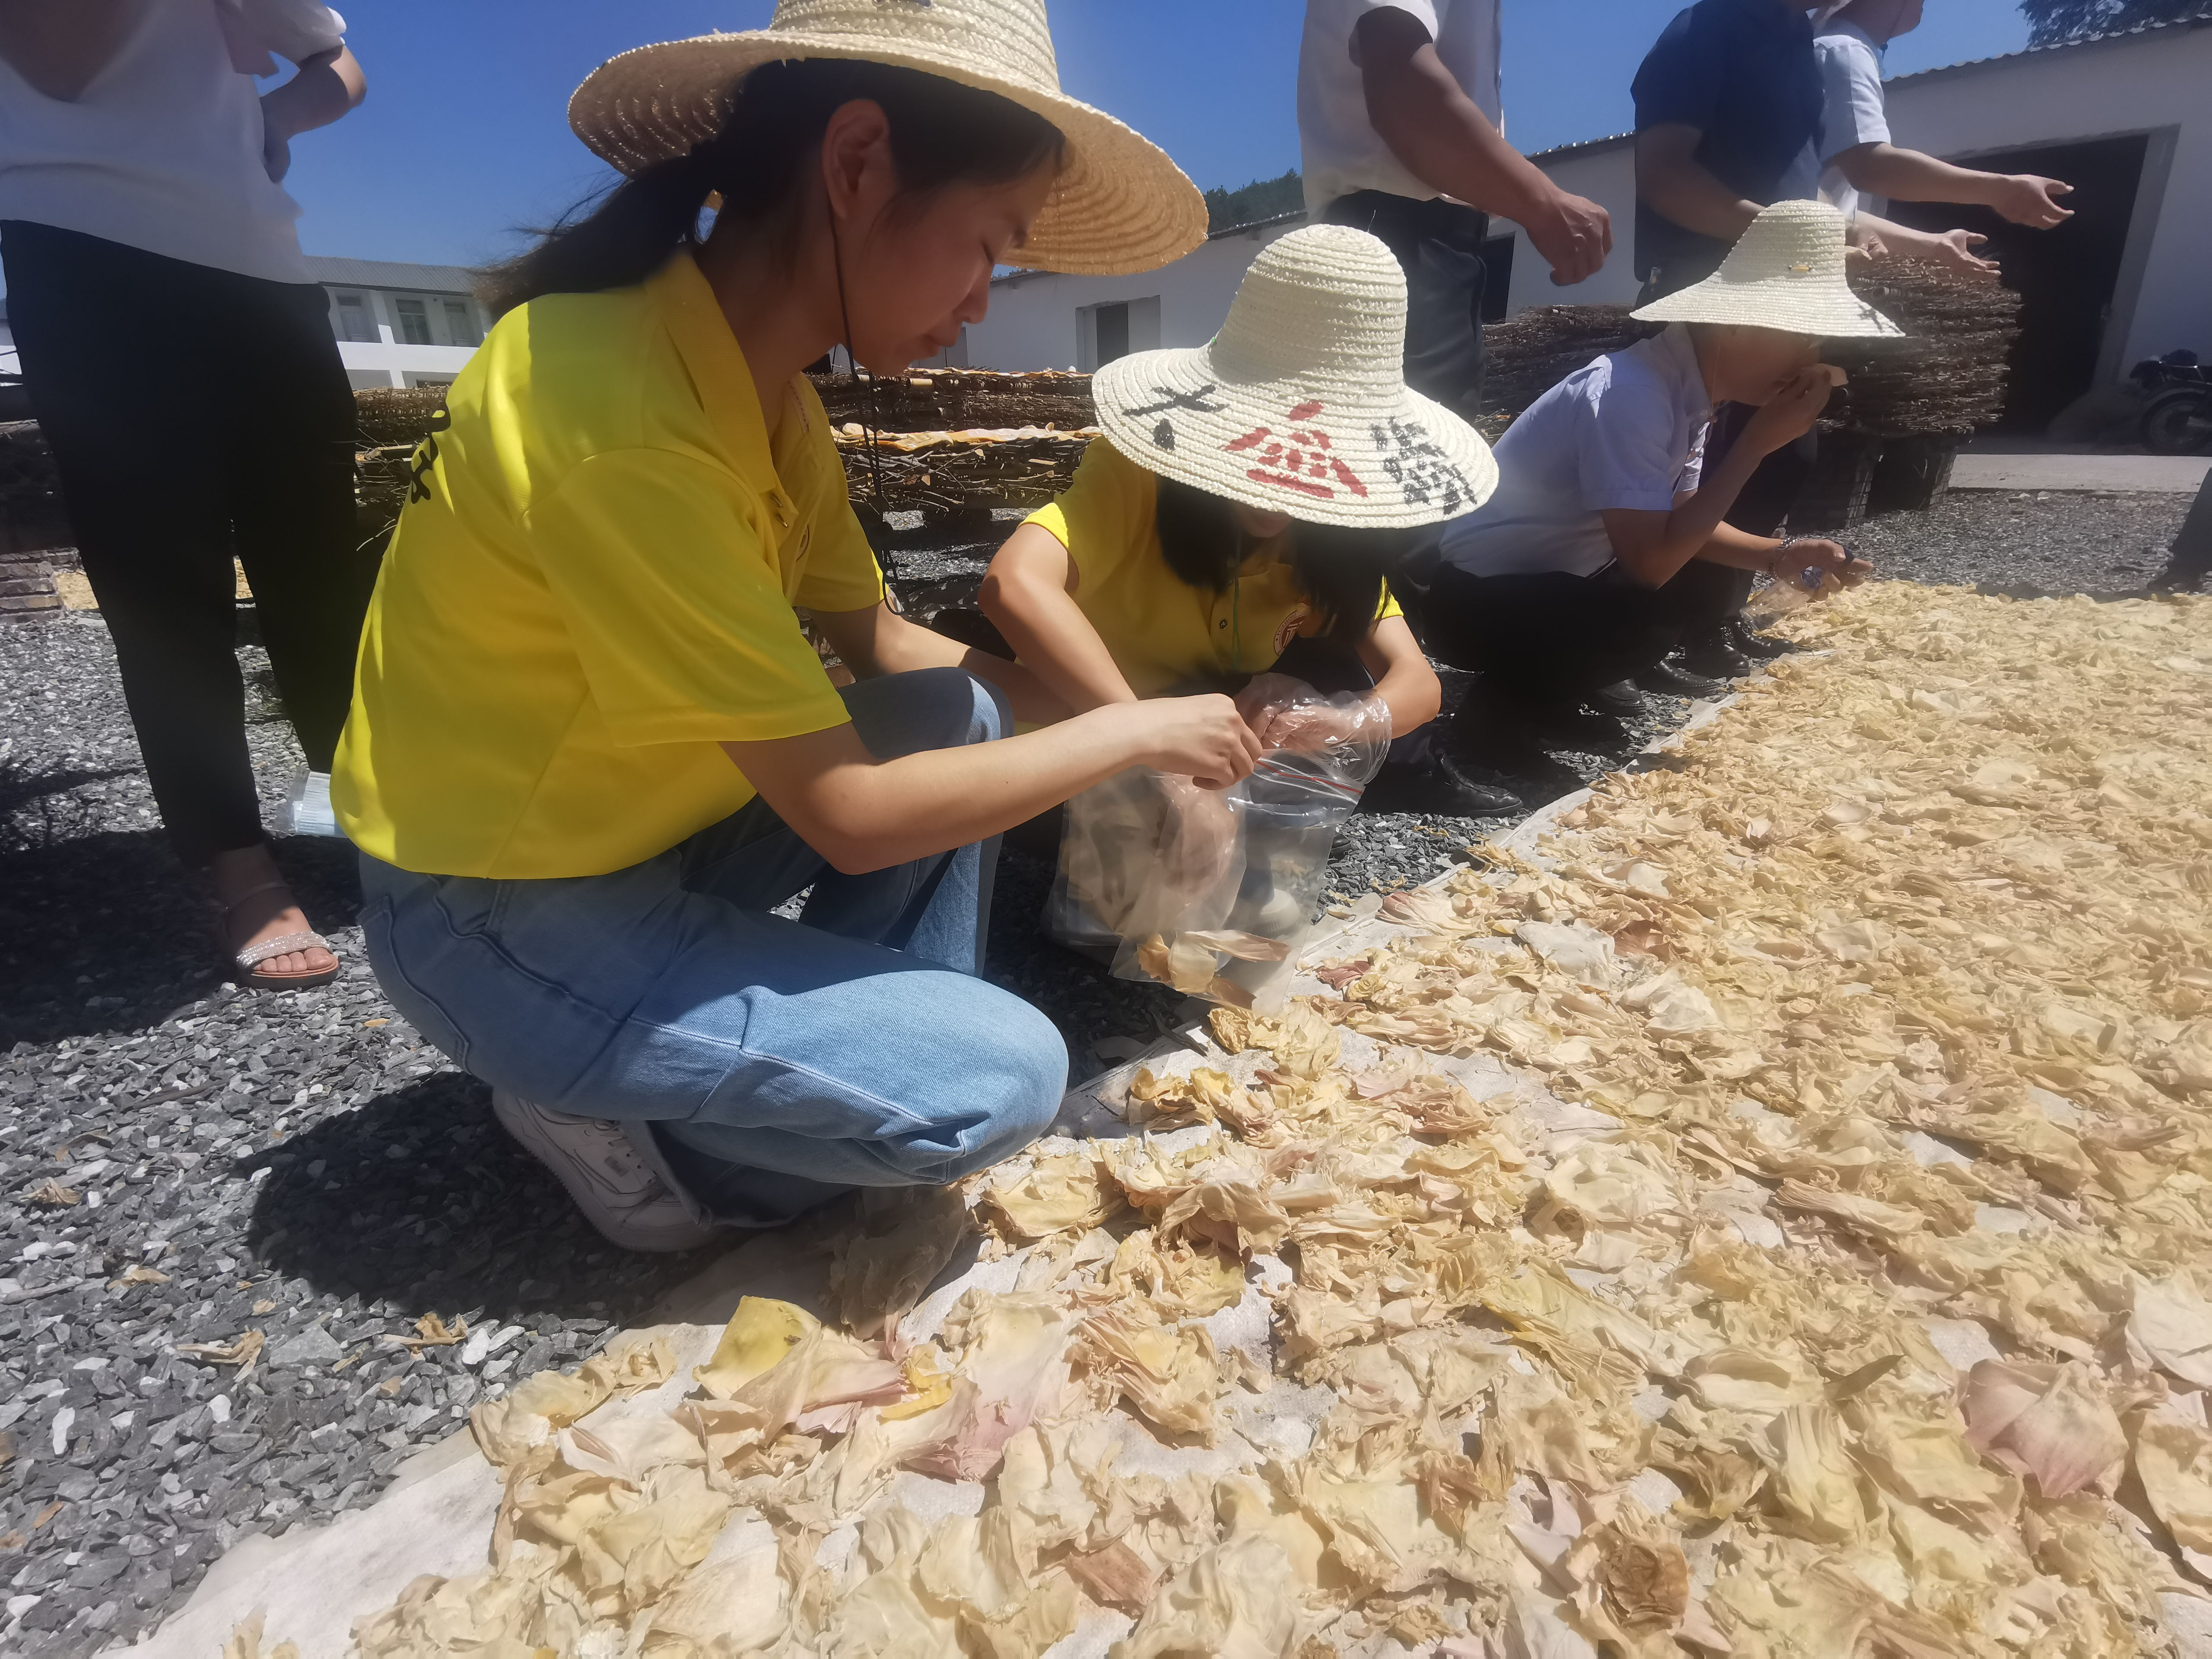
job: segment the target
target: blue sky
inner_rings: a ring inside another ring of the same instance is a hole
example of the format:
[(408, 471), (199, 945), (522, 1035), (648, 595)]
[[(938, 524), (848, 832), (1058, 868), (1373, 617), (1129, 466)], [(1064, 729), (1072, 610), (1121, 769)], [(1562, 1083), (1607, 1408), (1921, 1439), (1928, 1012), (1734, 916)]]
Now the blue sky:
[[(290, 185), (304, 209), (301, 240), (311, 253), (472, 264), (513, 250), (517, 226), (545, 222), (607, 176), (565, 127), (565, 100), (580, 79), (606, 56), (648, 40), (764, 23), (770, 0), (362, 0), (342, 5), (371, 85), (368, 103), (339, 125), (297, 141)], [(1201, 186), (1240, 185), (1298, 164), (1293, 96), (1302, 7), (1296, 0), (1054, 0), (1050, 9), (1064, 82), (1073, 94), (1108, 109), (1163, 145)], [(1627, 87), (1641, 55), (1681, 0), (1505, 0), (1505, 92), (1509, 136), (1527, 151), (1622, 131), (1631, 123)], [(1892, 49), (1893, 74), (2024, 46), (2027, 28), (2012, 0), (1930, 0), (1926, 23)]]

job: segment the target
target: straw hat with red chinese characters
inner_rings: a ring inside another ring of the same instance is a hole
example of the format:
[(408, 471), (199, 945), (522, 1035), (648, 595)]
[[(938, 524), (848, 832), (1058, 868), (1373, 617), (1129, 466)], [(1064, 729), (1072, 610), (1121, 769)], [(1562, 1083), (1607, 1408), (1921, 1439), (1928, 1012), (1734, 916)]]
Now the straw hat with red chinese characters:
[(1290, 233), (1263, 250), (1248, 270), (1219, 333), (1204, 348), (1146, 351), (1099, 368), (1092, 382), (1100, 426), (1121, 453), (1152, 471), (1256, 508), (1346, 527), (1411, 527), (1457, 516), (1478, 507), (1495, 489), (1498, 472), (1487, 445), (1466, 422), (1406, 386), (1401, 367), (1407, 295), (1402, 269), (1384, 242), (1347, 227), (1315, 226)]
[(767, 62), (823, 58), (854, 58), (914, 69), (997, 94), (1051, 121), (1066, 140), (1066, 164), (1020, 253), (1025, 265), (1079, 275), (1150, 271), (1204, 242), (1208, 216), (1200, 191), (1163, 151), (1115, 118), (1062, 94), (1042, 0), (779, 0), (768, 28), (657, 43), (623, 53), (596, 70), (571, 97), (570, 125), (588, 147), (627, 174), (684, 155), (721, 129), (734, 85), (750, 70)]

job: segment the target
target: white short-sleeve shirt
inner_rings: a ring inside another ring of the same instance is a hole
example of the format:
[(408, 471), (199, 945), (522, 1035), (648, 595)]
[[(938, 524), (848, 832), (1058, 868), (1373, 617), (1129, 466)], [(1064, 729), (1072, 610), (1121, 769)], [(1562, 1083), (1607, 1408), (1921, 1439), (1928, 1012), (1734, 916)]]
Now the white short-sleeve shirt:
[(1443, 562), (1477, 576), (1561, 572), (1588, 577), (1603, 569), (1615, 556), (1601, 515), (1606, 510), (1671, 511), (1679, 495), (1697, 489), (1712, 409), (1686, 325), (1676, 323), (1659, 335), (1596, 359), (1551, 388), (1516, 419), (1495, 448), (1500, 484), (1483, 507), (1449, 523), (1441, 540)]
[(1374, 131), (1369, 120), (1361, 71), (1351, 57), (1354, 27), (1370, 11), (1395, 9), (1410, 15), (1427, 29), (1445, 69), (1486, 117), (1502, 129), (1499, 0), (1308, 0), (1300, 56), (1297, 102), (1306, 204), (1316, 215), (1334, 199), (1359, 190), (1376, 190), (1423, 201), (1441, 194), (1409, 171)]
[(1824, 92), (1820, 159), (1824, 170), (1820, 179), (1821, 192), (1846, 214), (1859, 210), (1861, 195), (1837, 167), (1827, 165), (1834, 156), (1860, 145), (1891, 142), (1883, 86), (1883, 48), (1856, 24), (1839, 21), (1828, 24), (1814, 40)]
[(258, 74), (274, 72), (276, 57), (298, 62), (343, 45), (343, 19), (318, 0), (157, 0), (129, 40), (79, 97), (65, 101), (44, 97), (0, 60), (0, 219), (24, 220), (82, 233), (195, 264), (285, 283), (311, 280), (296, 241), (297, 204), (266, 173)]

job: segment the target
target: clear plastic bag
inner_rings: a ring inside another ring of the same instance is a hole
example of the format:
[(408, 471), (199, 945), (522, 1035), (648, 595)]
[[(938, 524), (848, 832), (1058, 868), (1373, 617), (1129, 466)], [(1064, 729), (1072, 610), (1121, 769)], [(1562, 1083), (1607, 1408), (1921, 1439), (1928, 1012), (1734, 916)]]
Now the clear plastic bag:
[(1059, 874), (1047, 913), (1047, 932), (1062, 943), (1111, 963), (1116, 977), (1164, 982), (1211, 1000), (1266, 1011), (1279, 1006), (1319, 905), (1335, 835), (1387, 754), (1390, 735), (1388, 707), (1359, 693), (1322, 696), (1302, 682), (1272, 674), (1257, 678), (1237, 700), (1255, 728), (1283, 742), (1265, 752), (1252, 775), (1224, 792), (1200, 791), (1187, 780), (1133, 768), (1068, 802)]

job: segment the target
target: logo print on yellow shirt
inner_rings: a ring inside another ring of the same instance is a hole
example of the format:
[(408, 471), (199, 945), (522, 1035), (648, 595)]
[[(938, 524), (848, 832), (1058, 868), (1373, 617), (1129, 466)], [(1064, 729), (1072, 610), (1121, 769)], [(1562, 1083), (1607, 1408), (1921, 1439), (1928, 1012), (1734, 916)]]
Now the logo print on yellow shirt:
[(1274, 653), (1279, 659), (1299, 635), (1305, 623), (1313, 613), (1310, 603), (1302, 601), (1293, 608), (1276, 630), (1273, 644)]
[[(1254, 481), (1293, 490), (1323, 500), (1334, 500), (1338, 486), (1362, 499), (1369, 494), (1366, 485), (1341, 458), (1334, 453), (1331, 434), (1314, 422), (1324, 406), (1316, 399), (1295, 404), (1286, 416), (1292, 428), (1282, 439), (1274, 438), (1269, 427), (1260, 427), (1223, 446), (1227, 453), (1242, 453), (1256, 450), (1250, 459), (1259, 464), (1248, 469), (1247, 476)], [(1337, 484), (1322, 482), (1333, 477)]]

